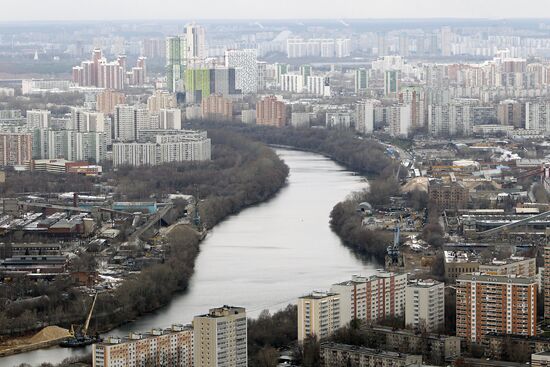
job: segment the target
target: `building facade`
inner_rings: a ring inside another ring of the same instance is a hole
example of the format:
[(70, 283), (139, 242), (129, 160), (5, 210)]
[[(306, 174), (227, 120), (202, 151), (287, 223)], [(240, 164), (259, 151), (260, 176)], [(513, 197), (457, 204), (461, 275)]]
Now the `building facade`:
[(225, 66), (229, 68), (234, 68), (236, 71), (236, 88), (241, 90), (243, 94), (253, 94), (257, 92), (258, 88), (258, 66), (257, 62), (256, 49), (244, 49), (240, 50), (233, 49), (225, 51)]
[(445, 284), (434, 280), (413, 281), (407, 285), (406, 290), (405, 324), (419, 330), (431, 332), (436, 332), (443, 329), (445, 325), (445, 303), (444, 299), (445, 289)]
[(323, 339), (329, 336), (341, 327), (345, 325), (346, 320), (342, 320), (340, 316), (341, 305), (340, 302), (341, 297), (337, 293), (325, 292), (314, 292), (298, 299), (298, 341), (302, 342), (309, 337), (315, 337), (318, 339)]
[(202, 132), (187, 130), (142, 130), (141, 135), (140, 142), (118, 142), (113, 144), (113, 166), (127, 165), (136, 166), (148, 165), (152, 166), (162, 164), (175, 162), (194, 161), (206, 161), (211, 159), (211, 140), (206, 136), (206, 132)]
[(536, 305), (537, 289), (537, 281), (533, 278), (529, 278), (509, 276), (497, 276), (475, 273), (460, 275), (457, 280), (456, 301), (456, 334), (470, 342), (480, 342), (484, 334), (493, 333), (511, 334), (529, 336), (535, 336), (537, 332), (537, 309)]
[(354, 319), (364, 320), (368, 322), (382, 320), (391, 317), (402, 316), (405, 311), (405, 291), (407, 283), (407, 275), (381, 271), (369, 277), (357, 276), (353, 276), (351, 280), (331, 285), (331, 291), (340, 295), (340, 302), (341, 306), (340, 317), (344, 325), (348, 322)]
[(189, 326), (177, 325), (173, 325), (169, 330), (155, 329), (150, 333), (144, 334), (130, 333), (128, 338), (124, 338), (111, 337), (100, 343), (94, 344), (93, 351), (93, 367), (147, 366), (151, 365), (160, 366), (168, 366), (189, 367), (193, 366), (193, 328)]
[(247, 321), (245, 309), (240, 307), (223, 306), (219, 308), (211, 309), (208, 314), (197, 316), (193, 318), (194, 338), (194, 366), (207, 367), (217, 367), (221, 366), (232, 367), (247, 367), (248, 358), (247, 353)]
[(366, 367), (376, 366), (379, 367), (401, 367), (417, 365), (422, 365), (422, 355), (412, 355), (395, 352), (382, 351), (378, 349), (374, 349), (334, 343), (322, 343), (320, 349), (320, 353), (321, 361), (320, 366), (325, 367), (345, 367), (349, 366)]
[(256, 107), (256, 123), (259, 125), (267, 125), (271, 126), (280, 127), (285, 126), (287, 122), (287, 115), (286, 106), (284, 102), (280, 101), (274, 96), (269, 96), (257, 102)]
[(28, 133), (10, 133), (2, 132), (0, 135), (0, 166), (12, 166), (23, 165), (29, 162), (32, 158), (32, 151), (33, 143), (32, 134)]

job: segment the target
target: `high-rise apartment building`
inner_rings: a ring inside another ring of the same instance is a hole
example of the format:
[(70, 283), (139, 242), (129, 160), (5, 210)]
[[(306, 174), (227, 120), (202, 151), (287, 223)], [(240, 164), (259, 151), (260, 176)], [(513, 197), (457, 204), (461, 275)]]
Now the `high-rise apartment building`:
[(99, 343), (93, 345), (93, 367), (149, 366), (168, 366), (193, 367), (193, 328), (189, 326), (177, 325), (173, 325), (168, 329), (154, 329), (149, 333), (130, 333), (127, 338), (110, 337)]
[(501, 101), (497, 107), (497, 115), (499, 123), (502, 125), (518, 127), (522, 127), (524, 122), (522, 118), (522, 112), (523, 108), (522, 103), (514, 100), (505, 100)]
[(161, 109), (159, 112), (159, 129), (164, 130), (181, 130), (182, 121), (181, 116), (181, 109)]
[(96, 101), (96, 110), (104, 114), (113, 114), (115, 109), (116, 105), (124, 104), (126, 99), (124, 94), (110, 89), (107, 89), (97, 94)]
[(209, 97), (203, 98), (201, 106), (202, 114), (202, 118), (207, 120), (222, 121), (231, 121), (233, 118), (233, 104), (231, 100), (220, 95), (210, 95)]
[(35, 129), (41, 129), (48, 128), (50, 123), (51, 117), (51, 112), (47, 110), (30, 110), (26, 112), (27, 118), (27, 128), (31, 131)]
[(147, 108), (142, 105), (133, 106), (125, 105), (117, 105), (115, 108), (113, 124), (113, 135), (112, 133), (113, 140), (124, 142), (134, 141), (138, 139), (139, 131), (145, 129), (149, 129), (150, 119)]
[(166, 47), (165, 40), (158, 38), (160, 39), (144, 39), (142, 42), (142, 54), (146, 57), (150, 59), (157, 60), (163, 60), (166, 56)]
[(337, 293), (325, 292), (314, 292), (298, 299), (298, 341), (302, 342), (309, 337), (315, 337), (319, 339), (323, 339), (329, 336), (350, 320), (342, 320), (340, 314), (341, 305), (340, 300), (341, 296)]
[(443, 27), (442, 27), (440, 32), (441, 36), (441, 55), (444, 56), (451, 56), (452, 52), (452, 40), (453, 34), (451, 28), (447, 26)]
[(32, 149), (33, 145), (32, 138), (32, 134), (28, 133), (12, 133), (0, 132), (0, 166), (10, 166), (23, 165), (29, 162), (32, 158)]
[(454, 136), (470, 136), (472, 132), (472, 128), (474, 119), (473, 107), (477, 105), (479, 101), (474, 99), (456, 99), (447, 104), (429, 105), (428, 108), (428, 130), (430, 135), (447, 137)]
[(388, 53), (388, 51), (386, 39), (387, 38), (385, 33), (381, 32), (380, 31), (377, 35), (377, 52), (378, 56), (386, 56)]
[(72, 72), (72, 81), (79, 86), (84, 87), (95, 87), (118, 90), (119, 89), (123, 89), (125, 84), (125, 57), (119, 57), (117, 61), (109, 62), (103, 56), (101, 49), (95, 49), (92, 53), (92, 59), (87, 61), (83, 61), (80, 66), (73, 67)]
[(140, 130), (140, 142), (115, 142), (112, 147), (113, 157), (113, 165), (116, 166), (126, 165), (137, 166), (147, 165), (152, 166), (167, 163), (189, 161), (206, 161), (211, 159), (211, 141), (207, 136), (206, 132), (186, 130), (163, 130), (155, 129), (153, 130)]
[(405, 301), (405, 324), (419, 330), (430, 332), (436, 332), (442, 330), (445, 325), (445, 304), (444, 300), (445, 290), (445, 284), (434, 280), (418, 280), (407, 283)]
[(533, 278), (489, 275), (478, 273), (460, 275), (457, 280), (456, 301), (456, 334), (470, 342), (479, 343), (484, 335), (490, 333), (510, 334), (530, 336), (535, 336), (537, 332), (537, 281)]
[(340, 295), (340, 319), (344, 324), (354, 319), (364, 320), (368, 322), (380, 320), (391, 317), (402, 316), (405, 311), (405, 290), (407, 282), (407, 275), (381, 271), (374, 275), (366, 277), (354, 275), (351, 280), (331, 285), (330, 291)]
[(158, 113), (162, 109), (172, 109), (177, 107), (177, 100), (175, 94), (166, 91), (160, 90), (156, 90), (147, 100), (147, 107), (150, 113)]
[(69, 130), (73, 130), (79, 132), (105, 132), (105, 117), (103, 113), (99, 112), (92, 111), (81, 108), (75, 107), (71, 107), (71, 117), (70, 124), (68, 127)]
[(206, 39), (206, 33), (204, 27), (201, 26), (194, 23), (188, 24), (185, 28), (186, 32), (187, 54), (187, 59), (190, 64), (198, 64), (202, 63), (207, 56)]
[(550, 103), (545, 101), (531, 101), (525, 103), (525, 128), (532, 130), (538, 130), (542, 132), (550, 132)]
[(402, 88), (399, 94), (399, 102), (411, 106), (411, 122), (412, 128), (417, 128), (422, 127), (426, 125), (426, 119), (425, 114), (426, 110), (425, 105), (426, 105), (425, 92), (422, 87), (414, 86), (409, 86)]
[(257, 64), (257, 69), (258, 73), (257, 80), (257, 89), (258, 91), (262, 91), (266, 90), (267, 86), (267, 63), (262, 61), (258, 61)]
[(300, 69), (300, 75), (302, 75), (304, 81), (304, 85), (306, 85), (307, 79), (311, 76), (313, 75), (313, 70), (311, 65), (307, 64), (303, 65), (301, 65), (299, 71)]
[(286, 106), (284, 102), (279, 100), (274, 96), (268, 96), (257, 102), (256, 107), (256, 123), (259, 125), (266, 125), (278, 127), (282, 127), (286, 125), (287, 121), (287, 115)]
[(399, 55), (403, 57), (408, 57), (409, 55), (409, 47), (410, 47), (409, 43), (409, 39), (407, 33), (403, 33), (405, 32), (399, 34), (398, 42), (399, 50)]
[(193, 320), (194, 336), (194, 367), (247, 367), (248, 356), (247, 355), (247, 321), (245, 309), (240, 307), (223, 306), (219, 308), (210, 309), (208, 313), (204, 315), (195, 316)]
[(306, 88), (305, 85), (304, 80), (302, 75), (293, 73), (289, 73), (281, 75), (280, 80), (280, 88), (282, 91), (294, 93), (303, 93)]
[(315, 96), (324, 97), (330, 97), (331, 93), (329, 79), (323, 76), (315, 76), (311, 75), (313, 76), (308, 76), (305, 82), (306, 88), (307, 93)]
[(226, 67), (235, 69), (235, 88), (241, 90), (243, 94), (253, 94), (257, 92), (258, 88), (258, 72), (257, 53), (256, 49), (244, 49), (240, 50), (234, 49), (225, 51), (225, 65)]
[(368, 89), (368, 73), (367, 69), (364, 68), (360, 68), (355, 70), (354, 77), (355, 93), (360, 93)]
[(400, 90), (400, 70), (386, 70), (384, 73), (384, 96), (396, 97)]
[(187, 67), (187, 44), (185, 36), (171, 36), (166, 39), (166, 66), (167, 88), (169, 92), (182, 92), (184, 89), (184, 82), (185, 70)]
[(544, 268), (542, 276), (542, 282), (544, 301), (544, 319), (550, 319), (550, 245), (544, 246), (544, 254), (543, 252), (544, 260)]
[(391, 136), (407, 138), (410, 133), (412, 128), (411, 111), (411, 105), (396, 105), (388, 107), (388, 112), (389, 132)]
[(343, 58), (351, 55), (351, 39), (313, 39), (289, 38), (287, 41), (287, 57), (292, 58), (318, 57), (325, 58)]
[(65, 159), (71, 161), (90, 161), (99, 163), (105, 160), (106, 152), (106, 134), (102, 132), (81, 132), (70, 130), (35, 129), (33, 139), (33, 158), (38, 159)]
[(188, 69), (185, 76), (186, 101), (192, 103), (201, 103), (202, 99), (207, 97), (212, 94), (219, 94), (225, 96), (232, 96), (240, 94), (240, 90), (236, 88), (236, 71), (234, 68), (218, 67), (210, 68)]
[(375, 108), (381, 105), (381, 101), (370, 99), (368, 100), (359, 101), (356, 105), (356, 115), (355, 130), (361, 134), (372, 134), (374, 130), (375, 112)]

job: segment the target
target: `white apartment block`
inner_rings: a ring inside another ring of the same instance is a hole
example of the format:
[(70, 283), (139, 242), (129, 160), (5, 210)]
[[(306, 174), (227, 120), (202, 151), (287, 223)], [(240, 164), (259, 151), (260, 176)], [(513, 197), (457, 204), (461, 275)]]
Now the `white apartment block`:
[(477, 103), (477, 100), (463, 99), (459, 100), (455, 100), (448, 104), (434, 105), (428, 105), (428, 129), (431, 136), (468, 136), (472, 134), (473, 118), (473, 113), (471, 107)]
[(326, 97), (330, 97), (330, 87), (327, 78), (323, 76), (308, 76), (305, 81), (306, 87), (308, 93), (317, 96)]
[(422, 127), (426, 125), (425, 110), (426, 112), (425, 103), (425, 97), (426, 93), (422, 87), (412, 86), (402, 87), (399, 97), (400, 103), (411, 106), (411, 123), (413, 127)]
[(407, 281), (407, 275), (382, 271), (378, 271), (376, 274), (368, 277), (354, 275), (351, 280), (332, 285), (330, 291), (340, 295), (341, 310), (340, 315), (340, 320), (344, 324), (354, 319), (373, 321), (384, 319), (389, 317), (402, 316), (405, 311), (405, 292)]
[(311, 336), (320, 339), (328, 337), (338, 329), (346, 324), (350, 320), (341, 319), (341, 305), (340, 301), (341, 297), (339, 294), (331, 292), (312, 292), (311, 294), (298, 298), (298, 341), (303, 342), (307, 337)]
[(294, 93), (304, 93), (304, 77), (300, 74), (281, 74), (280, 78), (280, 82), (281, 90), (284, 91)]
[(148, 365), (189, 367), (193, 367), (193, 330), (191, 326), (173, 325), (167, 330), (158, 329), (154, 329), (149, 333), (144, 334), (136, 333), (130, 333), (127, 338), (110, 337), (100, 343), (94, 344), (93, 349), (93, 367), (135, 367)]
[(396, 137), (407, 137), (411, 131), (412, 126), (411, 115), (411, 105), (397, 105), (395, 106), (390, 106), (388, 109), (389, 131), (390, 135)]
[(409, 283), (406, 288), (405, 324), (419, 330), (430, 332), (436, 332), (444, 328), (445, 320), (445, 304), (444, 300), (445, 284), (434, 280), (418, 280)]
[(525, 128), (529, 130), (536, 130), (546, 132), (550, 132), (550, 103), (546, 102), (527, 102), (525, 105)]
[(69, 130), (35, 129), (33, 136), (33, 159), (65, 159), (71, 161), (90, 161), (99, 163), (105, 160), (107, 148), (106, 143), (105, 134), (98, 132), (81, 132)]
[(355, 130), (362, 134), (372, 134), (374, 130), (375, 112), (375, 107), (380, 106), (381, 102), (377, 100), (368, 99), (370, 100), (366, 100), (360, 101), (356, 104), (356, 115)]
[(141, 142), (122, 142), (114, 143), (112, 148), (113, 154), (113, 166), (129, 165), (134, 166), (150, 165), (152, 166), (167, 163), (189, 161), (206, 161), (211, 159), (211, 141), (207, 138), (205, 133), (193, 131), (177, 130), (142, 130), (140, 138)]
[(194, 366), (207, 367), (247, 367), (248, 358), (247, 353), (247, 323), (246, 312), (244, 308), (238, 307), (223, 306), (223, 307), (211, 309), (208, 314), (195, 316), (193, 320), (194, 336)]
[(48, 128), (50, 123), (51, 117), (51, 112), (47, 110), (30, 110), (26, 112), (27, 116), (27, 127), (29, 131), (36, 129), (44, 129)]
[(240, 50), (233, 49), (225, 51), (225, 66), (229, 68), (235, 68), (235, 88), (241, 90), (243, 94), (253, 94), (257, 92), (258, 88), (258, 76), (259, 78), (258, 70), (257, 53), (256, 49), (242, 49)]
[(147, 108), (150, 113), (158, 113), (162, 109), (172, 109), (177, 107), (177, 100), (175, 94), (165, 91), (160, 90), (156, 90), (153, 95), (150, 96), (147, 100)]
[(114, 128), (113, 140), (124, 142), (136, 141), (138, 138), (139, 131), (150, 127), (150, 121), (149, 112), (145, 106), (116, 105), (115, 107), (113, 124)]
[(159, 109), (159, 129), (166, 130), (181, 130), (182, 121), (181, 117), (182, 113), (180, 109)]
[(291, 58), (318, 57), (327, 58), (343, 58), (351, 55), (351, 39), (313, 39), (305, 40), (301, 38), (289, 38), (287, 41), (287, 56)]
[(68, 129), (73, 130), (80, 132), (105, 132), (105, 118), (104, 114), (99, 112), (91, 111), (85, 109), (72, 107), (71, 110), (71, 115), (70, 126), (68, 126)]

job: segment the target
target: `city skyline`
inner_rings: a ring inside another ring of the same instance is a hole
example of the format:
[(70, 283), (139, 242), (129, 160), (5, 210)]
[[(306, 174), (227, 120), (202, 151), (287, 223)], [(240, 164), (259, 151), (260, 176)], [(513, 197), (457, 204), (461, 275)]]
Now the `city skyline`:
[[(401, 19), (473, 18), (478, 19), (528, 18), (539, 19), (550, 18), (550, 9), (546, 8), (544, 0), (525, 0), (521, 7), (513, 6), (512, 1), (487, 0), (482, 2), (472, 0), (456, 1), (421, 0), (414, 2), (403, 0), (393, 0), (389, 3), (361, 3), (354, 0), (345, 0), (335, 7), (333, 2), (326, 0), (315, 1), (311, 0), (304, 0), (297, 2), (282, 0), (280, 6), (274, 7), (268, 12), (260, 11), (252, 0), (235, 0), (228, 2), (217, 0), (206, 3), (197, 3), (192, 6), (173, 0), (160, 0), (155, 7), (137, 8), (131, 0), (123, 0), (113, 3), (106, 0), (97, 0), (96, 6), (89, 8), (87, 12), (82, 12), (83, 1), (55, 0), (44, 2), (33, 0), (23, 0), (16, 3), (7, 3), (3, 5), (4, 10), (0, 16), (0, 22), (36, 21), (97, 20), (129, 20), (150, 19), (165, 20), (182, 18), (199, 20), (218, 19), (246, 20), (251, 19)], [(103, 10), (108, 6), (109, 12)]]

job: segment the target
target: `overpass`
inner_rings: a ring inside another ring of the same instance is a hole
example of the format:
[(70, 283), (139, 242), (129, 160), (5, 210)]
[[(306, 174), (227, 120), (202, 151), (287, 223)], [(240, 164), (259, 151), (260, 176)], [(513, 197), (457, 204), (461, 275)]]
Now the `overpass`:
[(550, 216), (550, 210), (542, 213), (527, 217), (527, 218), (516, 220), (506, 224), (484, 231), (479, 232), (475, 235), (482, 237), (490, 236), (524, 224), (528, 224), (534, 221), (545, 218)]

